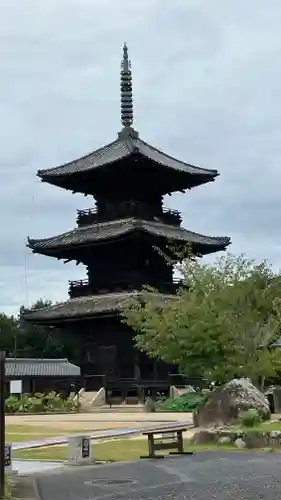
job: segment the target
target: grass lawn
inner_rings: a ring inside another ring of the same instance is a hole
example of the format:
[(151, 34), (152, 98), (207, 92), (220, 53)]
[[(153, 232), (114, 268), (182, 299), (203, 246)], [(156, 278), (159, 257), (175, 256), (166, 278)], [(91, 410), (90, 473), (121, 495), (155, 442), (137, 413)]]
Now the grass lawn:
[[(128, 461), (137, 459), (142, 455), (147, 455), (147, 443), (145, 439), (116, 438), (108, 441), (94, 441), (92, 445), (92, 456), (98, 460), (111, 461)], [(78, 434), (82, 432), (82, 429), (71, 430), (60, 427), (42, 427), (27, 425), (15, 425), (11, 424), (6, 426), (6, 442), (19, 442), (33, 440), (39, 440), (40, 438), (64, 435)], [(13, 458), (30, 459), (63, 460), (67, 459), (67, 446), (61, 445), (25, 450), (18, 450), (13, 453)], [(188, 439), (185, 439), (185, 449), (197, 451), (225, 449), (223, 450), (238, 450), (232, 446), (204, 445), (191, 445)], [(264, 422), (253, 428), (253, 430), (262, 431), (281, 430), (281, 422)], [(251, 430), (251, 429), (239, 426), (232, 426), (236, 430)]]
[[(141, 439), (118, 439), (102, 442), (95, 442), (92, 446), (92, 455), (96, 460), (113, 461), (127, 461), (139, 459), (139, 457), (148, 453), (147, 442), (145, 439), (139, 438)], [(67, 446), (50, 446), (52, 447), (39, 448), (31, 450), (20, 450), (13, 453), (14, 458), (29, 459), (62, 460), (67, 458)], [(231, 446), (191, 445), (187, 439), (185, 441), (185, 451), (192, 451), (217, 450), (219, 449), (232, 450), (235, 449)], [(166, 453), (161, 451), (160, 454)]]
[(250, 430), (263, 431), (280, 430), (281, 432), (281, 422), (274, 422), (266, 421), (268, 422), (263, 422), (258, 425), (251, 428), (252, 427), (247, 427), (239, 425), (233, 426), (233, 429), (237, 430), (237, 429), (245, 431)]
[(82, 432), (81, 429), (72, 430), (61, 428), (42, 427), (26, 425), (6, 425), (5, 432), (5, 438), (7, 442), (21, 442), (33, 440), (38, 440), (42, 438), (49, 437), (55, 437), (63, 435), (78, 434)]

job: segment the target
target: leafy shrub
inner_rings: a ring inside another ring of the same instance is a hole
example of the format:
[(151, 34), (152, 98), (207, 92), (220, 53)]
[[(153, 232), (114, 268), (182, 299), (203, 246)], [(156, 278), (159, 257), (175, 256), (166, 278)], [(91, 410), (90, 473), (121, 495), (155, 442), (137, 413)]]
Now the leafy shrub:
[(259, 424), (262, 420), (262, 418), (258, 410), (256, 409), (249, 409), (246, 411), (244, 411), (239, 414), (239, 423), (244, 427), (252, 428)]
[(205, 400), (206, 396), (205, 394), (194, 392), (188, 392), (176, 398), (169, 398), (163, 401), (159, 401), (157, 404), (157, 409), (175, 412), (192, 412)]
[(18, 409), (19, 403), (19, 398), (16, 396), (11, 396), (7, 398), (5, 402), (5, 409), (6, 413), (15, 413), (19, 411)]
[(54, 392), (48, 394), (44, 394), (38, 393), (32, 395), (26, 394), (20, 397), (15, 396), (11, 396), (6, 399), (5, 403), (6, 409), (6, 413), (40, 413), (47, 412), (51, 413), (60, 412), (72, 412), (78, 410), (78, 405), (73, 397), (63, 398), (58, 394)]

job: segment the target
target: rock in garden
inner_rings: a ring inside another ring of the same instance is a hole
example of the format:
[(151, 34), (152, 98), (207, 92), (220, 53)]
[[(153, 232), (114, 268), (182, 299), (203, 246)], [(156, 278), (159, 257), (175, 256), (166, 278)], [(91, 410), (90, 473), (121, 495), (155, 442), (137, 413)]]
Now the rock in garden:
[(274, 430), (270, 431), (270, 437), (275, 438), (280, 438), (281, 440), (281, 431), (279, 430)]
[(214, 431), (213, 431), (202, 430), (197, 432), (192, 436), (191, 441), (192, 444), (196, 444), (197, 445), (214, 443), (216, 441), (216, 437), (217, 433)]
[(243, 432), (243, 440), (245, 444), (248, 449), (257, 449), (266, 447), (270, 445), (270, 438), (269, 433), (253, 429), (247, 429), (249, 430)]
[(239, 449), (244, 449), (246, 447), (246, 443), (242, 440), (244, 439), (238, 438), (237, 438), (234, 443), (235, 447), (237, 447)]
[(259, 411), (262, 419), (266, 420), (270, 419), (270, 412), (268, 400), (249, 380), (243, 379), (234, 379), (210, 392), (201, 405), (199, 406), (194, 414), (194, 424), (199, 427), (223, 425), (228, 425), (235, 422), (238, 418), (241, 411), (245, 411), (253, 408)]
[(156, 408), (156, 406), (155, 401), (151, 398), (153, 397), (148, 396), (144, 404), (144, 410), (149, 413), (151, 412), (155, 412)]
[(232, 442), (230, 437), (228, 436), (223, 436), (218, 439), (218, 443), (221, 445), (228, 445), (232, 443), (230, 442)]

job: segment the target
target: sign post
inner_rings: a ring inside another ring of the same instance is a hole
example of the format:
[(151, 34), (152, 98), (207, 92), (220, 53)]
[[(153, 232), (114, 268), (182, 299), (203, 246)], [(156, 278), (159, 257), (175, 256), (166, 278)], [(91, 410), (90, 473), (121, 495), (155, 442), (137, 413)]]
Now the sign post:
[(91, 440), (89, 436), (70, 436), (68, 439), (68, 465), (88, 465), (93, 463), (91, 452)]
[(12, 472), (12, 447), (11, 443), (5, 443), (5, 472), (13, 473)]
[(6, 458), (5, 449), (5, 364), (6, 354), (4, 350), (0, 350), (0, 499), (4, 498), (5, 488), (5, 462)]

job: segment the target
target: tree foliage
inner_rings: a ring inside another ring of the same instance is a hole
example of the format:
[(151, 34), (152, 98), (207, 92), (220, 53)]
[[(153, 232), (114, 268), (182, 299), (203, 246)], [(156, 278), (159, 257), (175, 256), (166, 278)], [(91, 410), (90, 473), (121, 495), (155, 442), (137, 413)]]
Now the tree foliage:
[(15, 343), (18, 336), (19, 331), (19, 327), (17, 319), (13, 316), (9, 316), (1, 312), (0, 317), (0, 348), (5, 349), (8, 355), (13, 355)]
[[(70, 360), (77, 360), (77, 355), (79, 359), (80, 348), (78, 339), (73, 337), (72, 333), (63, 329), (37, 325), (24, 321), (23, 316), (24, 308), (23, 305), (20, 309), (18, 317), (0, 314), (0, 348), (5, 349), (7, 356), (12, 357), (51, 358), (67, 358)], [(44, 301), (40, 299), (32, 307), (32, 309), (38, 309), (51, 306), (53, 304), (49, 301)]]
[(135, 300), (129, 304), (124, 313), (124, 321), (136, 331), (136, 345), (152, 358), (157, 358), (169, 363), (178, 365), (180, 372), (190, 376), (199, 375), (219, 382), (223, 382), (235, 376), (249, 376), (253, 381), (260, 377), (274, 376), (281, 367), (281, 349), (269, 349), (268, 345), (277, 339), (280, 330), (279, 305), (278, 298), (281, 298), (281, 276), (274, 274), (267, 262), (257, 263), (248, 260), (242, 255), (237, 257), (228, 254), (216, 260), (214, 264), (205, 264), (195, 259), (187, 259), (181, 267), (184, 285), (173, 299), (167, 299), (161, 307), (150, 290), (145, 290), (143, 302)]
[[(24, 309), (22, 305), (20, 309), (19, 322), (19, 333), (17, 349), (18, 356), (20, 352), (21, 357), (31, 357), (52, 358), (65, 357), (65, 343), (63, 331), (58, 328), (54, 328), (50, 326), (45, 326), (37, 325), (24, 321), (23, 316)], [(33, 310), (40, 309), (45, 307), (49, 307), (53, 304), (49, 301), (44, 301), (40, 299), (32, 306)]]

